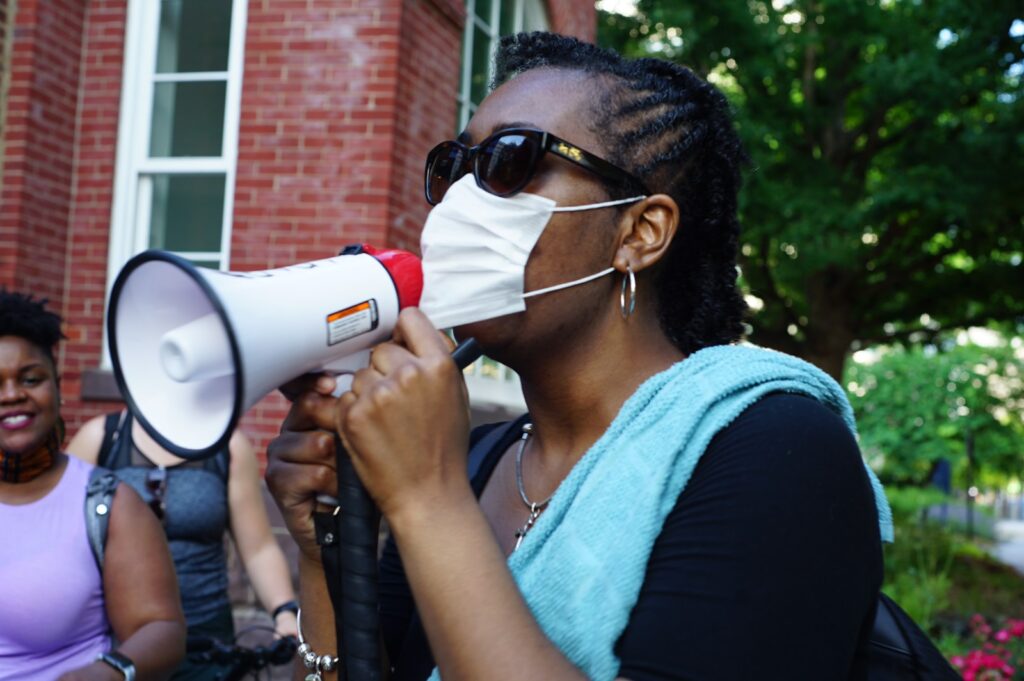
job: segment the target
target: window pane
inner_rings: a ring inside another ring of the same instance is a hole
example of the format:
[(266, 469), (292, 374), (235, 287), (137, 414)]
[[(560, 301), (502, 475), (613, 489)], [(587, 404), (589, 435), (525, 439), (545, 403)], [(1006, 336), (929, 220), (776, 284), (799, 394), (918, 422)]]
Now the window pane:
[(501, 7), (501, 13), (499, 29), (500, 35), (508, 35), (513, 34), (516, 30), (515, 18), (517, 1), (513, 0), (503, 0)]
[[(499, 0), (476, 0), (475, 4), (474, 13), (490, 27), (492, 20), (492, 9), (494, 1), (501, 1)], [(509, 0), (510, 2), (514, 2), (514, 0)]]
[(549, 24), (544, 5), (540, 0), (524, 0), (523, 7), (524, 11), (523, 18), (523, 31), (549, 30)]
[(211, 156), (218, 157), (222, 155), (222, 144), (226, 95), (226, 82), (222, 81), (204, 82), (155, 83), (154, 92), (150, 152), (150, 157)]
[(218, 260), (214, 261), (210, 260), (191, 260), (190, 258), (190, 262), (197, 267), (199, 267), (216, 270), (220, 269), (220, 261)]
[(162, 0), (157, 57), (157, 73), (172, 73), (206, 71), (227, 71), (232, 0)]
[(470, 99), (475, 104), (479, 104), (488, 93), (489, 85), (489, 65), (491, 57), (491, 41), (487, 33), (475, 27), (473, 39), (473, 50), (470, 90)]
[(221, 248), (221, 236), (225, 191), (225, 174), (181, 175), (159, 174), (151, 176), (152, 186), (152, 196), (150, 226), (150, 247), (174, 251), (219, 252)]

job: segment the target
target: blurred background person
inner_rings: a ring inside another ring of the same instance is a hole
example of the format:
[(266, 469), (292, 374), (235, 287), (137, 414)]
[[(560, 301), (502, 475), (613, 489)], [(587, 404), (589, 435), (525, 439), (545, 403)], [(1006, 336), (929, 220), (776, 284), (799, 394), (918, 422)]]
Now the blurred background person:
[[(68, 452), (90, 463), (97, 463), (112, 470), (146, 500), (164, 527), (174, 560), (189, 636), (211, 637), (230, 643), (235, 634), (228, 588), (228, 574), (224, 535), (229, 530), (243, 565), (263, 606), (272, 615), (276, 632), (284, 637), (296, 635), (295, 596), (286, 559), (273, 535), (262, 496), (259, 466), (251, 443), (240, 431), (233, 434), (228, 448), (205, 460), (187, 461), (163, 449), (125, 410), (92, 418), (78, 432), (68, 445)], [(213, 679), (220, 670), (209, 666), (200, 667), (185, 660), (173, 679)]]

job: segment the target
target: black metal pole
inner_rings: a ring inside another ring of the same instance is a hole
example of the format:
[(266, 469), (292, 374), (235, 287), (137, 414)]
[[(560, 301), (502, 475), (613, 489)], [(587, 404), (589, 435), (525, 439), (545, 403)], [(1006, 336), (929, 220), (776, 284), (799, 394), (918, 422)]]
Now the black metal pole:
[(974, 479), (974, 440), (972, 431), (968, 429), (965, 434), (965, 448), (967, 459), (967, 486), (966, 531), (968, 538), (974, 538), (974, 504), (975, 500)]

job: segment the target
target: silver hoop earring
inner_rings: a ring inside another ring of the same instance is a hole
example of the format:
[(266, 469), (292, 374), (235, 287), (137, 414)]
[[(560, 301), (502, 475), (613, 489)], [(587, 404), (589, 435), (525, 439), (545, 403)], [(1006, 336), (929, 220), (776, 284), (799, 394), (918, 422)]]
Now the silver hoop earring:
[[(620, 292), (620, 312), (624, 320), (627, 319), (632, 315), (635, 310), (636, 304), (636, 283), (635, 276), (629, 264), (627, 262), (627, 272), (623, 276), (622, 284)], [(627, 282), (628, 284), (628, 304), (627, 301)]]

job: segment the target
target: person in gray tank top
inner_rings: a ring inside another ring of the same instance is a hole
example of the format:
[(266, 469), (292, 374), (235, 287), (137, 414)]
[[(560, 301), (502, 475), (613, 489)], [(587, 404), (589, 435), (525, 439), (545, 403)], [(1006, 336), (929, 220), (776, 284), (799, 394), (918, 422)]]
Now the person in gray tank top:
[[(207, 636), (230, 642), (234, 636), (231, 606), (227, 593), (228, 581), (224, 539), (225, 532), (230, 532), (242, 562), (262, 604), (273, 615), (276, 632), (284, 637), (296, 635), (295, 598), (289, 571), (284, 555), (272, 534), (262, 496), (258, 465), (251, 443), (239, 432), (234, 433), (228, 448), (205, 460), (189, 461), (174, 456), (158, 445), (126, 410), (95, 417), (84, 425), (69, 444), (69, 452), (87, 461), (96, 462), (116, 472), (119, 478), (134, 488), (162, 522), (173, 557), (190, 637)], [(219, 668), (193, 665), (186, 660), (172, 678), (176, 681), (215, 679)]]

